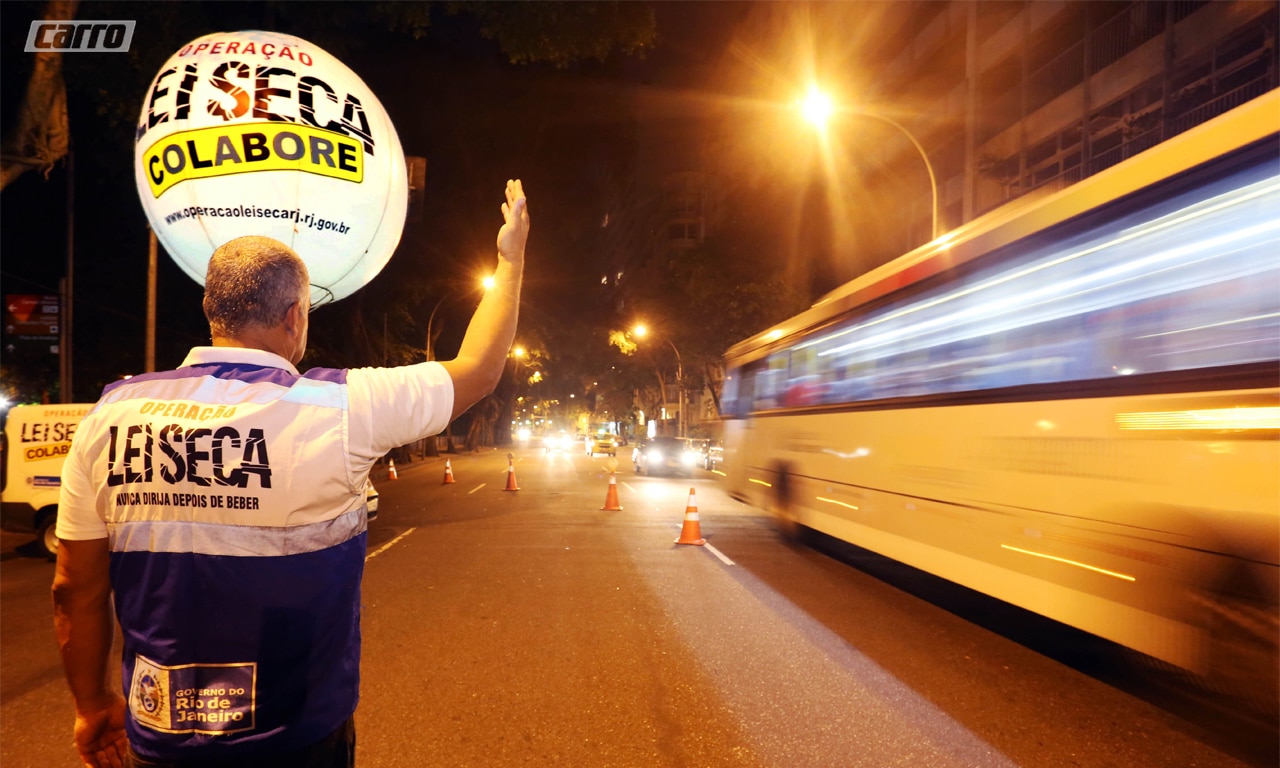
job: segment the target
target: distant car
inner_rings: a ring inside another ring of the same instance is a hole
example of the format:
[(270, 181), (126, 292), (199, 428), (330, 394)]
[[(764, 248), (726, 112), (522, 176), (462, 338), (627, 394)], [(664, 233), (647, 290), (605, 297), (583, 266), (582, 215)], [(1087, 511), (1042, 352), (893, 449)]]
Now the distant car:
[(574, 442), (573, 438), (564, 433), (558, 433), (554, 434), (548, 434), (543, 438), (544, 450), (545, 453), (561, 452), (570, 449)]
[(696, 463), (704, 469), (710, 471), (715, 469), (718, 464), (722, 463), (723, 446), (720, 442), (707, 439), (690, 439), (688, 442), (690, 450), (697, 454), (697, 459)]
[(633, 452), (632, 460), (637, 473), (644, 473), (652, 475), (665, 472), (690, 476), (698, 461), (698, 455), (688, 448), (686, 441), (672, 437), (656, 437), (637, 444)]
[(379, 505), (379, 494), (371, 481), (367, 481), (366, 488), (367, 520), (371, 521), (376, 519)]
[(722, 442), (718, 441), (709, 444), (704, 460), (704, 468), (710, 471), (714, 471), (720, 467), (723, 463), (723, 458), (724, 448)]
[(587, 454), (594, 457), (597, 454), (606, 454), (610, 456), (616, 456), (618, 446), (615, 438), (611, 435), (599, 435), (591, 438), (587, 438)]
[(709, 439), (691, 438), (686, 440), (687, 449), (696, 455), (695, 464), (705, 469), (709, 468), (706, 461), (707, 453), (711, 443)]

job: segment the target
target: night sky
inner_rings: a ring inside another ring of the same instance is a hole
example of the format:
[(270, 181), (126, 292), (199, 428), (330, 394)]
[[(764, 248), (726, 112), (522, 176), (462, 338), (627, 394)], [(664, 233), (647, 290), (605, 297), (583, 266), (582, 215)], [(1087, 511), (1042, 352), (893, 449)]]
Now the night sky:
[[(392, 330), (410, 314), (419, 324), (439, 298), (491, 263), (505, 179), (523, 178), (533, 216), (522, 327), (565, 313), (609, 265), (592, 263), (591, 232), (610, 213), (606, 190), (619, 174), (656, 177), (686, 152), (695, 159), (703, 137), (696, 134), (704, 113), (753, 98), (776, 98), (796, 90), (796, 59), (780, 55), (791, 29), (777, 20), (802, 6), (789, 3), (656, 2), (657, 39), (643, 56), (612, 55), (604, 62), (584, 61), (561, 70), (546, 64), (512, 65), (470, 17), (435, 14), (423, 40), (392, 34), (354, 39), (307, 37), (281, 17), (263, 20), (256, 4), (203, 5), (213, 20), (150, 58), (158, 63), (200, 33), (262, 27), (305, 37), (341, 59), (377, 93), (396, 127), (406, 155), (427, 157), (426, 201), (421, 218), (407, 224), (400, 246), (385, 270), (358, 294), (314, 314), (312, 347), (340, 359), (344, 350), (325, 346), (326, 323), (345, 326), (358, 305), (370, 333), (379, 337), (378, 311)], [(123, 141), (137, 115), (122, 115), (114, 126), (98, 100), (75, 85), (85, 66), (99, 66), (106, 54), (83, 54), (66, 65), (74, 150), (75, 399), (94, 399), (103, 383), (143, 368), (147, 227), (132, 179), (132, 145)], [(62, 162), (46, 176), (30, 171), (0, 194), (0, 263), (3, 293), (56, 293), (67, 262), (67, 171)], [(157, 368), (174, 367), (192, 344), (207, 343), (198, 286), (161, 252), (158, 284)], [(41, 3), (2, 3), (3, 121), (9, 129), (30, 68), (22, 40)], [(80, 3), (79, 18), (137, 18), (133, 48), (146, 50), (160, 4)], [(469, 307), (451, 300), (438, 319), (448, 325), (442, 349), (459, 335)], [(409, 298), (399, 293), (411, 275), (436, 279), (435, 290)], [(756, 128), (731, 131), (755, 152), (772, 140)], [(771, 171), (773, 159), (738, 164), (754, 184)], [(326, 364), (362, 364), (366, 360), (325, 359)], [(776, 40), (766, 42), (758, 30), (777, 31)], [(289, 15), (307, 6), (287, 3)]]

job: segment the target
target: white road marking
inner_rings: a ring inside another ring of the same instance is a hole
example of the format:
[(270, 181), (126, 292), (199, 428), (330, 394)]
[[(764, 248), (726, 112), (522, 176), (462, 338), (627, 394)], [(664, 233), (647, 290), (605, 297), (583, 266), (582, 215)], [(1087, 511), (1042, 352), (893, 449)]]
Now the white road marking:
[(709, 543), (705, 543), (703, 546), (710, 551), (725, 564), (729, 566), (733, 566), (734, 562)]
[(365, 563), (388, 549), (405, 537), (415, 531), (416, 527), (407, 530), (384, 545), (366, 556)]

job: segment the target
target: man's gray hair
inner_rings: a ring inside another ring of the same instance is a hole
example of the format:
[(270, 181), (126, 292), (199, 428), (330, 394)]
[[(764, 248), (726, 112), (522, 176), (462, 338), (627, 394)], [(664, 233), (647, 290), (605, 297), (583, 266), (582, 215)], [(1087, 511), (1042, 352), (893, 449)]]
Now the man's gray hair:
[(268, 237), (246, 236), (229, 241), (215, 250), (209, 262), (206, 277), (203, 308), (213, 336), (235, 338), (252, 326), (269, 328), (282, 321), (291, 305), (301, 300), (309, 289), (309, 277), (305, 264), (299, 255), (283, 243)]

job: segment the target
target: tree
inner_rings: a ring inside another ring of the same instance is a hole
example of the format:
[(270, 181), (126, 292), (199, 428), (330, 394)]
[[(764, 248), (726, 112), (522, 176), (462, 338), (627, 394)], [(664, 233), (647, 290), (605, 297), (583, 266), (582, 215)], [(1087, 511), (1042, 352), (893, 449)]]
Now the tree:
[[(723, 383), (723, 355), (731, 345), (805, 308), (808, 297), (804, 290), (786, 280), (787, 264), (776, 257), (782, 250), (777, 241), (786, 234), (769, 211), (772, 202), (745, 186), (725, 187), (725, 216), (701, 244), (685, 251), (650, 247), (651, 255), (642, 269), (635, 271), (627, 287), (628, 323), (642, 316), (655, 330), (655, 335), (676, 345), (683, 365), (686, 391), (696, 392), (708, 387), (719, 411), (719, 398)], [(651, 344), (665, 346), (659, 339)], [(674, 368), (674, 358), (666, 368)]]
[(656, 31), (656, 20), (652, 8), (646, 4), (630, 2), (469, 2), (455, 3), (458, 9), (474, 15), (480, 20), (482, 35), (498, 41), (503, 52), (514, 64), (549, 62), (562, 69), (581, 59), (605, 60), (615, 49), (627, 55), (642, 52), (652, 44)]
[[(41, 169), (46, 172), (67, 154), (70, 142), (70, 131), (68, 123), (66, 89), (63, 79), (61, 51), (38, 51), (33, 56), (32, 72), (15, 121), (0, 143), (0, 190), (26, 171)], [(78, 3), (73, 0), (54, 0), (47, 4), (43, 20), (73, 19)]]

